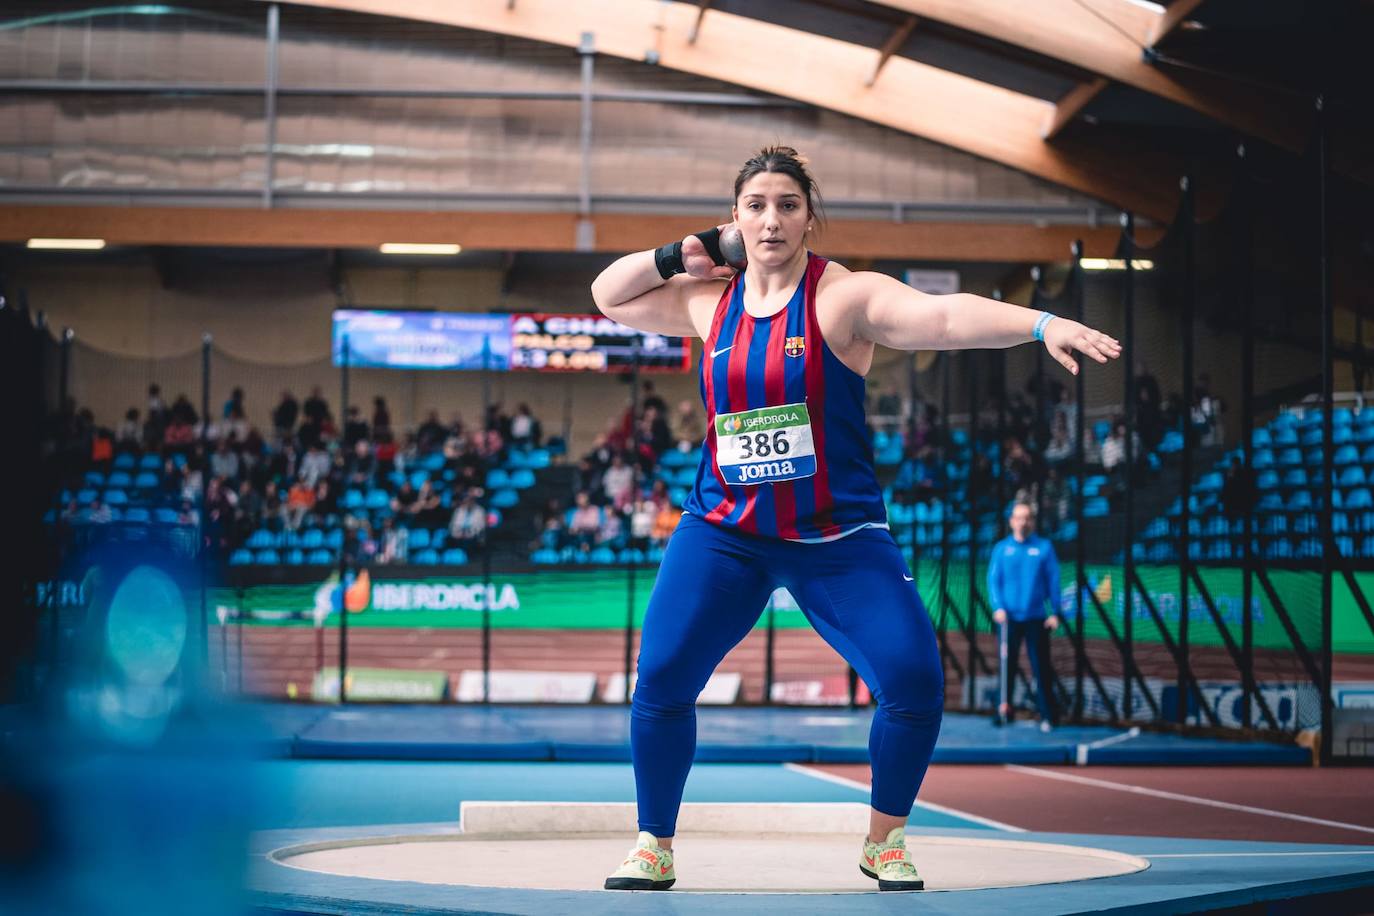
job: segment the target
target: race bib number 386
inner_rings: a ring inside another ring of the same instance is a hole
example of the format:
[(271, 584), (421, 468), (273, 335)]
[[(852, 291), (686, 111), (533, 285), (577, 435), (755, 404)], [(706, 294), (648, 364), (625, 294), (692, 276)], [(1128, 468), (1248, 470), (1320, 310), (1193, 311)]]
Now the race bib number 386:
[(728, 483), (736, 485), (783, 482), (812, 476), (816, 471), (816, 460), (809, 415), (805, 403), (799, 403), (717, 415), (715, 419), (717, 465)]

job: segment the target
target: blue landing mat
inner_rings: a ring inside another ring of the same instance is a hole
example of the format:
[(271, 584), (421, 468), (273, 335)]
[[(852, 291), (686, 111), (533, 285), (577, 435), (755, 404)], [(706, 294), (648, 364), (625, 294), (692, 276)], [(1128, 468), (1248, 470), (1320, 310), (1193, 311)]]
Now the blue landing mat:
[[(1151, 867), (1135, 874), (1028, 887), (920, 893), (918, 901), (910, 894), (847, 893), (839, 894), (640, 893), (482, 888), (344, 877), (282, 866), (267, 858), (269, 851), (301, 843), (396, 834), (396, 828), (356, 828), (277, 830), (254, 834), (248, 883), (257, 906), (302, 913), (369, 914), (401, 911), (412, 915), (477, 914), (617, 913), (730, 916), (768, 912), (803, 915), (913, 912), (989, 916), (1087, 913), (1162, 914), (1204, 911), (1374, 887), (1374, 847), (1316, 845), (1057, 834), (1017, 833), (1016, 841), (1060, 843), (1113, 850), (1149, 859)], [(456, 825), (449, 823), (404, 826), (405, 835), (452, 834)], [(930, 828), (909, 830), (910, 834), (987, 837), (987, 832)]]
[[(305, 707), (294, 704), (250, 704), (248, 710), (262, 723), (263, 747), (273, 756), (330, 759), (480, 760), (621, 762), (629, 760), (629, 716), (623, 706), (389, 706)], [(1311, 752), (1295, 745), (1196, 738), (1135, 732), (1103, 726), (1066, 726), (1045, 735), (1028, 722), (998, 729), (982, 716), (946, 714), (933, 760), (938, 763), (1257, 765), (1309, 765)], [(698, 707), (698, 760), (705, 762), (794, 762), (865, 763), (872, 710), (726, 707)]]

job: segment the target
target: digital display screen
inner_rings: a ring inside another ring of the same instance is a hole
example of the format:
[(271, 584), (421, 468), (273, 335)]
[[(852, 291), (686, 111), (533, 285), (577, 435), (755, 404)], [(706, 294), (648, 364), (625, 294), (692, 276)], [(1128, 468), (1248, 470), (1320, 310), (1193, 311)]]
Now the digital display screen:
[(345, 340), (348, 348), (348, 366), (353, 367), (410, 369), (503, 370), (510, 368), (510, 316), (446, 312), (340, 309), (333, 313), (332, 353), (334, 366), (342, 366)]
[(522, 313), (511, 316), (510, 366), (514, 370), (555, 371), (632, 372), (637, 362), (640, 371), (685, 372), (690, 368), (691, 346), (689, 339), (638, 331), (600, 315)]

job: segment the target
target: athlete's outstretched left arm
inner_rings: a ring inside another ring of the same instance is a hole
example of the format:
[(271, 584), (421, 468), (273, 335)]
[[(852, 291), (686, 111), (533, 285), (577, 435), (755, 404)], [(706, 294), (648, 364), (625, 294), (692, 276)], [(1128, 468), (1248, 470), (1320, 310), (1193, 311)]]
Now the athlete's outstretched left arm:
[[(854, 336), (898, 350), (949, 350), (1011, 347), (1034, 340), (1033, 332), (1042, 312), (967, 293), (939, 295), (925, 294), (887, 275), (865, 271), (842, 275), (830, 288), (852, 317), (851, 325)], [(1073, 353), (1080, 352), (1101, 363), (1119, 357), (1122, 349), (1116, 339), (1073, 320), (1056, 316), (1043, 327), (1044, 344), (1053, 356), (1073, 374), (1079, 370)]]

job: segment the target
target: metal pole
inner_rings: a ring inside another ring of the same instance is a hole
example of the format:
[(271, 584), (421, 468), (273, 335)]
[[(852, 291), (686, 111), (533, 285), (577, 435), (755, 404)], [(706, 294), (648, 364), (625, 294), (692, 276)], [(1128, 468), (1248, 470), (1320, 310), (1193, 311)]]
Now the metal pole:
[[(1126, 623), (1122, 627), (1128, 635), (1126, 645), (1133, 649), (1130, 639), (1133, 634), (1134, 602), (1137, 579), (1134, 555), (1135, 503), (1134, 483), (1136, 458), (1135, 445), (1137, 422), (1135, 372), (1135, 306), (1134, 285), (1135, 225), (1133, 212), (1122, 213), (1122, 223), (1126, 238), (1126, 253), (1122, 292), (1124, 313), (1123, 346), (1125, 418), (1127, 433), (1125, 443), (1126, 484), (1124, 498), (1125, 532), (1124, 539), (1123, 612)], [(1128, 717), (1132, 708), (1131, 699), (1132, 686), (1131, 667), (1124, 669), (1124, 704)], [(1132, 654), (1129, 664), (1134, 665)]]
[[(340, 614), (339, 627), (339, 699), (341, 704), (347, 704), (348, 633), (348, 620), (347, 591), (349, 583), (349, 572), (346, 549), (341, 549), (339, 560)], [(341, 342), (340, 378), (341, 398), (340, 408), (342, 421), (346, 426), (349, 398), (349, 367), (351, 354), (349, 338), (345, 334)], [(361, 562), (362, 555), (360, 550), (358, 556)]]
[(207, 333), (202, 336), (201, 448), (201, 483), (199, 520), (200, 618), (199, 629), (200, 649), (200, 660), (203, 671), (208, 669), (208, 625), (207, 592), (209, 585), (209, 558), (211, 546), (208, 541), (208, 503), (207, 496), (209, 475), (208, 456), (208, 433), (211, 420), (210, 413), (211, 358), (212, 336)]
[[(636, 335), (634, 347), (631, 380), (630, 444), (632, 452), (632, 486), (633, 500), (630, 519), (633, 526), (633, 505), (641, 499), (640, 486), (639, 458), (636, 443), (639, 408), (641, 338)], [(626, 612), (624, 638), (624, 702), (629, 704), (631, 700), (630, 680), (633, 666), (633, 656), (636, 564), (632, 560), (627, 566)], [(617, 511), (613, 505), (610, 511)]]
[[(1084, 460), (1083, 449), (1085, 385), (1084, 375), (1081, 371), (1074, 376), (1075, 396), (1075, 410), (1073, 435), (1073, 501), (1075, 526), (1075, 567), (1074, 580), (1076, 641), (1075, 650), (1075, 719), (1081, 719), (1083, 715), (1084, 676), (1086, 665), (1083, 586), (1085, 575), (1085, 544), (1083, 536), (1084, 504), (1083, 494)], [(1083, 249), (1082, 240), (1075, 240), (1071, 247), (1073, 262), (1070, 279), (1073, 284), (1076, 319), (1082, 323), (1085, 319), (1085, 294), (1081, 264)], [(1130, 683), (1128, 671), (1124, 681)]]
[(1181, 342), (1185, 428), (1180, 468), (1180, 486), (1182, 509), (1180, 517), (1178, 655), (1176, 664), (1177, 684), (1177, 720), (1180, 726), (1185, 724), (1191, 690), (1188, 664), (1190, 593), (1193, 561), (1191, 555), (1192, 538), (1190, 529), (1192, 517), (1190, 502), (1192, 483), (1194, 436), (1191, 409), (1195, 396), (1194, 371), (1194, 323), (1196, 303), (1196, 282), (1194, 252), (1194, 189), (1190, 176), (1183, 179), (1182, 223), (1184, 255), (1184, 287), (1181, 299)]
[(262, 195), (262, 207), (269, 210), (273, 205), (275, 170), (275, 148), (277, 129), (277, 95), (279, 76), (279, 35), (280, 15), (279, 6), (274, 3), (268, 7), (266, 30), (267, 41), (266, 54), (266, 80), (264, 90), (265, 149), (264, 166), (264, 183)]
[(970, 462), (965, 491), (968, 506), (966, 518), (969, 529), (968, 545), (966, 626), (968, 642), (968, 705), (971, 710), (977, 709), (977, 680), (976, 665), (979, 652), (976, 645), (977, 635), (974, 530), (976, 526), (976, 500), (973, 491), (973, 470), (978, 454), (978, 429), (977, 378), (973, 351), (965, 351), (967, 386), (967, 401), (970, 413), (969, 432)]
[[(1242, 162), (1240, 167), (1241, 219), (1242, 230), (1238, 284), (1239, 307), (1242, 323), (1242, 463), (1244, 477), (1248, 486), (1254, 483), (1253, 460), (1254, 396), (1254, 327), (1251, 312), (1254, 302), (1252, 263), (1253, 239), (1251, 232), (1251, 189)], [(1255, 690), (1253, 663), (1253, 582), (1255, 534), (1255, 505), (1252, 497), (1245, 513), (1240, 556), (1242, 567), (1242, 643), (1241, 648), (1242, 710), (1241, 721), (1244, 728), (1253, 727), (1252, 695)], [(1238, 149), (1238, 158), (1244, 159), (1245, 149), (1242, 144)]]
[[(482, 691), (482, 702), (487, 705), (490, 701), (491, 644), (492, 640), (490, 603), (491, 557), (489, 534), (490, 525), (486, 523), (491, 496), (484, 485), (482, 504), (484, 516), (480, 546), (482, 553), (482, 585), (481, 638), (483, 682)], [(491, 406), (490, 377), (490, 336), (484, 336), (483, 349), (482, 382), (482, 429), (485, 442), (486, 425)]]
[(1322, 352), (1322, 421), (1323, 455), (1320, 522), (1322, 543), (1321, 560), (1321, 634), (1322, 643), (1321, 691), (1321, 763), (1331, 762), (1333, 746), (1332, 672), (1333, 660), (1333, 554), (1335, 547), (1333, 536), (1333, 401), (1334, 371), (1332, 351), (1333, 333), (1333, 305), (1330, 289), (1327, 182), (1328, 152), (1328, 128), (1323, 96), (1316, 97), (1318, 225), (1317, 229), (1320, 303), (1322, 320), (1321, 338)]
[(950, 551), (949, 527), (951, 516), (951, 496), (952, 490), (949, 469), (952, 463), (951, 432), (949, 419), (951, 403), (952, 365), (953, 353), (945, 352), (939, 355), (942, 365), (942, 385), (940, 427), (940, 451), (942, 491), (941, 496), (941, 544), (939, 573), (938, 577), (940, 610), (939, 629), (942, 634), (947, 632), (949, 555)]
[[(61, 602), (59, 597), (61, 589), (61, 575), (59, 571), (54, 573), (49, 594), (49, 616), (51, 644), (49, 648), (50, 654), (49, 682), (52, 682), (58, 669), (61, 655), (60, 645), (61, 635)], [(69, 396), (69, 382), (71, 349), (74, 332), (70, 327), (63, 327), (59, 347), (59, 367), (57, 415), (65, 419), (66, 402)], [(65, 438), (67, 431), (65, 427), (59, 433), (61, 438), (59, 444), (64, 450), (68, 443)], [(25, 297), (21, 291), (21, 303), (26, 306)]]
[(579, 214), (586, 217), (591, 211), (591, 156), (593, 121), (593, 100), (592, 93), (595, 52), (595, 36), (593, 32), (582, 32), (578, 51), (581, 58), (580, 149)]

